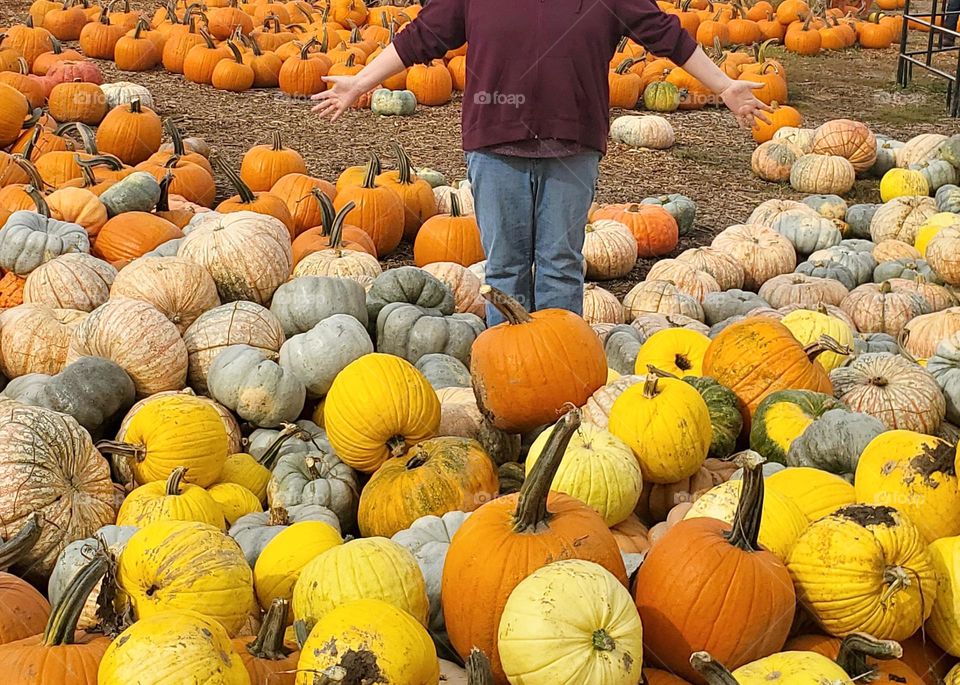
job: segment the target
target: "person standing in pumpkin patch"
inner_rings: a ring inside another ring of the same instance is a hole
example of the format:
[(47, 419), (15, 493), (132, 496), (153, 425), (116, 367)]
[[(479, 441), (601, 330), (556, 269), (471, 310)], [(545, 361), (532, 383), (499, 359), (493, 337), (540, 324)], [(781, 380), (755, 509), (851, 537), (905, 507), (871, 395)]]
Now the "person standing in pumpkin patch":
[[(652, 53), (673, 60), (720, 97), (744, 128), (751, 128), (755, 117), (765, 121), (768, 108), (750, 92), (762, 84), (730, 79), (681, 27), (678, 17), (665, 13), (651, 0), (432, 0), (385, 50), (355, 75), (325, 77), (329, 89), (314, 96), (316, 113), (336, 119), (362, 96), (391, 76), (416, 63), (427, 63), (467, 43), (467, 78), (462, 107), (462, 138), (486, 257), (486, 282), (516, 299), (530, 311), (557, 307), (581, 314), (584, 282), (582, 249), (589, 206), (593, 200), (600, 159), (605, 152), (609, 125), (609, 65), (621, 36), (628, 35)], [(487, 324), (494, 325), (503, 321), (501, 313), (487, 305)]]

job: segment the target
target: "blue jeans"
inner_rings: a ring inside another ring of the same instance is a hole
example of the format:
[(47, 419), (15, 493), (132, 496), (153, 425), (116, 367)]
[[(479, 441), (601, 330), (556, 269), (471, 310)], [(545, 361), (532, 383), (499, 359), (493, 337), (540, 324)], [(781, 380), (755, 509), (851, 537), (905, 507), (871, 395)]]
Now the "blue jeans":
[[(953, 12), (953, 14), (947, 14), (944, 24), (946, 28), (956, 31), (958, 24), (958, 18), (960, 18), (960, 0), (947, 0), (945, 5), (948, 12)], [(955, 40), (952, 36), (944, 36), (944, 42), (952, 45)]]
[[(516, 299), (530, 311), (549, 308), (559, 308), (581, 314), (584, 282), (582, 249), (584, 241), (584, 229), (598, 174), (599, 152), (588, 152), (561, 158), (525, 158), (473, 151), (467, 153), (468, 177), (473, 190), (476, 215), (487, 260), (485, 274), (486, 282)], [(487, 324), (491, 326), (504, 321), (502, 314), (487, 304)]]

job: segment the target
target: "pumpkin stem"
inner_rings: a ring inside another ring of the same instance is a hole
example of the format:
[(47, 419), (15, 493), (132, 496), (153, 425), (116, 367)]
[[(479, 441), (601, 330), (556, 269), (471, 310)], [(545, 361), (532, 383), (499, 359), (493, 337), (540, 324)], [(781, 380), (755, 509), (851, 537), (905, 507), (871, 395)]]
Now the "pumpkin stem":
[(356, 207), (355, 202), (351, 201), (344, 205), (335, 216), (330, 229), (328, 241), (330, 249), (336, 250), (339, 254), (341, 250), (343, 226), (346, 215)]
[(104, 440), (96, 443), (96, 448), (102, 453), (124, 457), (133, 459), (139, 462), (144, 460), (146, 456), (146, 451), (145, 446), (115, 441)]
[(251, 204), (255, 202), (257, 198), (255, 194), (243, 180), (238, 173), (227, 164), (224, 160), (218, 156), (213, 159), (213, 164), (220, 170), (237, 192), (241, 204)]
[(597, 629), (592, 636), (592, 645), (595, 650), (600, 651), (611, 651), (615, 649), (616, 644), (612, 637), (603, 629)]
[(96, 156), (98, 152), (96, 144), (94, 132), (87, 125), (77, 122), (70, 122), (61, 125), (54, 131), (54, 135), (61, 136), (70, 132), (74, 132), (80, 137), (85, 153)]
[(231, 52), (237, 64), (243, 64), (243, 58), (241, 53), (237, 45), (231, 40), (227, 40), (226, 43), (227, 46)]
[(637, 61), (633, 57), (625, 59), (618, 65), (614, 71), (616, 74), (621, 75), (625, 74)]
[(659, 375), (655, 373), (651, 372), (646, 377), (643, 388), (643, 394), (646, 399), (654, 399), (659, 392), (658, 385)]
[(657, 377), (662, 378), (666, 378), (679, 379), (679, 377), (669, 372), (659, 369), (652, 364), (647, 364), (647, 370), (648, 374)]
[(489, 660), (485, 654), (477, 648), (473, 648), (465, 662), (465, 667), (468, 685), (493, 685), (494, 681), (492, 670)]
[(168, 169), (159, 183), (160, 189), (160, 197), (156, 205), (155, 212), (159, 214), (171, 211), (170, 210), (169, 203), (169, 188), (174, 178), (172, 171)]
[(387, 440), (386, 445), (388, 447), (391, 457), (397, 458), (402, 457), (406, 450), (406, 442), (404, 436), (396, 435)]
[(181, 494), (182, 481), (186, 474), (188, 468), (180, 466), (174, 469), (170, 474), (166, 482), (165, 495), (170, 496), (176, 496)]
[(700, 651), (692, 654), (690, 658), (690, 664), (699, 675), (710, 685), (738, 685), (737, 681), (729, 670), (724, 666), (715, 660), (708, 652)]
[(830, 351), (842, 355), (850, 355), (852, 351), (850, 347), (840, 343), (828, 335), (821, 335), (816, 341), (804, 347), (804, 351), (810, 361), (814, 361), (818, 356), (824, 352)]
[(533, 320), (530, 314), (525, 310), (523, 306), (512, 297), (488, 284), (483, 284), (479, 290), (480, 294), (498, 310), (505, 318), (509, 324), (513, 325), (531, 322)]
[(40, 529), (36, 513), (31, 513), (22, 528), (14, 535), (4, 542), (0, 540), (0, 571), (4, 571), (15, 563), (35, 545), (40, 535)]
[(284, 637), (289, 611), (289, 599), (277, 597), (273, 600), (265, 615), (263, 622), (255, 640), (249, 643), (246, 647), (247, 651), (257, 659), (270, 660), (274, 661), (286, 658), (291, 653), (284, 645)]
[(299, 648), (302, 649), (309, 635), (309, 629), (303, 619), (298, 619), (293, 622), (293, 624), (295, 639)]
[(332, 202), (326, 194), (318, 188), (312, 188), (310, 193), (320, 207), (321, 219), (322, 235), (329, 237), (330, 232), (335, 215), (335, 211)]
[(315, 36), (309, 39), (308, 41), (301, 43), (300, 54), (300, 60), (308, 60), (310, 50), (318, 43)]
[(32, 185), (28, 185), (23, 188), (23, 190), (35, 204), (37, 213), (48, 219), (51, 217), (50, 209), (44, 197), (36, 187)]
[(880, 640), (863, 633), (853, 633), (842, 640), (836, 662), (853, 680), (863, 679), (868, 683), (876, 670), (868, 664), (867, 657), (884, 660), (901, 658), (902, 654), (902, 648), (897, 642), (889, 640)]
[(537, 533), (548, 520), (550, 515), (547, 506), (547, 498), (555, 475), (560, 465), (562, 458), (573, 435), (581, 424), (581, 411), (577, 408), (572, 408), (553, 427), (546, 444), (521, 489), (514, 518), (514, 531), (518, 533)]
[(452, 217), (462, 217), (462, 212), (458, 192), (454, 191), (449, 194), (450, 209), (449, 216)]
[(411, 449), (412, 455), (405, 465), (406, 470), (412, 470), (423, 466), (429, 459), (429, 453), (419, 445), (418, 445)]
[(726, 538), (731, 545), (748, 552), (759, 551), (758, 539), (761, 521), (764, 492), (764, 482), (762, 466), (765, 460), (761, 455), (751, 450), (747, 450), (736, 456), (735, 461), (743, 470), (743, 478), (737, 507), (730, 531), (726, 534)]
[(378, 156), (375, 152), (371, 152), (369, 161), (362, 186), (364, 188), (371, 189), (376, 187), (375, 179), (381, 172), (381, 164)]
[(268, 512), (267, 526), (284, 526), (289, 525), (289, 518), (287, 510), (282, 507), (271, 507)]
[(98, 553), (72, 578), (63, 595), (51, 613), (44, 632), (42, 644), (47, 648), (72, 644), (80, 615), (87, 599), (102, 577), (106, 574), (110, 562), (105, 554)]
[(393, 145), (398, 164), (399, 178), (399, 183), (403, 185), (411, 184), (415, 179), (412, 169), (411, 161), (405, 150), (395, 141)]
[(279, 152), (284, 150), (281, 136), (280, 131), (275, 129), (271, 132), (271, 136), (272, 152)]
[(310, 434), (299, 426), (295, 424), (285, 424), (282, 429), (274, 440), (257, 460), (257, 462), (269, 470), (272, 470), (279, 455), (281, 447), (291, 438), (295, 436), (301, 437)]
[(25, 157), (14, 156), (13, 160), (17, 166), (21, 168), (25, 172), (29, 179), (31, 185), (38, 188), (42, 188), (45, 184), (34, 164)]

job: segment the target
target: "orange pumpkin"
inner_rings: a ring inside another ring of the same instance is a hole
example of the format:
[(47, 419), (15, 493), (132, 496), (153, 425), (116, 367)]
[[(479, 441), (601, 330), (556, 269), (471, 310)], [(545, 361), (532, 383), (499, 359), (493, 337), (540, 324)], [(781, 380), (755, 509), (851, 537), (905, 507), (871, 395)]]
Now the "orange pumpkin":
[(752, 81), (763, 85), (753, 90), (753, 95), (766, 104), (771, 104), (775, 102), (786, 104), (788, 100), (788, 90), (786, 80), (777, 66), (771, 63), (766, 63), (757, 71), (740, 72), (739, 80)]
[(270, 191), (277, 181), (288, 174), (307, 174), (306, 165), (301, 155), (295, 150), (283, 146), (279, 130), (274, 130), (271, 134), (271, 144), (254, 146), (244, 155), (240, 170), (240, 177), (252, 191), (259, 192)]
[(803, 55), (810, 56), (816, 55), (820, 52), (822, 43), (822, 38), (817, 27), (812, 26), (813, 13), (809, 12), (802, 24), (789, 28), (786, 33), (784, 43), (787, 50)]
[(0, 646), (35, 635), (43, 631), (50, 614), (50, 606), (46, 599), (31, 585), (22, 579), (4, 571), (36, 543), (40, 533), (40, 528), (35, 517), (31, 517), (23, 528), (14, 536), (5, 542), (0, 543)]
[[(331, 247), (331, 235), (333, 222), (336, 214), (329, 196), (318, 189), (314, 189), (308, 201), (316, 204), (321, 217), (318, 225), (301, 232), (293, 242), (292, 249), (294, 265), (308, 255)], [(356, 226), (348, 225), (342, 225), (340, 245), (343, 249), (360, 251), (377, 257), (376, 247), (371, 237), (364, 231)]]
[(777, 320), (765, 317), (750, 317), (727, 327), (712, 340), (705, 353), (703, 364), (703, 374), (713, 378), (733, 391), (740, 400), (745, 429), (749, 430), (751, 418), (760, 402), (768, 395), (778, 390), (791, 389), (802, 389), (831, 394), (833, 390), (828, 374), (816, 360), (816, 356), (825, 351), (850, 352), (827, 337), (804, 348), (796, 339), (788, 328)]
[(803, 122), (802, 116), (795, 108), (779, 104), (776, 100), (769, 103), (774, 110), (766, 114), (770, 122), (769, 124), (755, 118), (752, 130), (752, 136), (757, 143), (763, 143), (769, 141), (780, 128), (787, 127), (801, 127)]
[(806, 651), (817, 653), (836, 661), (855, 682), (863, 679), (871, 683), (911, 685), (924, 685), (923, 680), (911, 667), (897, 657), (902, 655), (902, 649), (896, 642), (867, 640), (859, 634), (854, 634), (843, 639), (818, 635), (801, 635), (790, 639), (783, 648), (787, 650)]
[(483, 285), (479, 292), (506, 318), (505, 322), (488, 329), (478, 336), (472, 347), (471, 368), (474, 389), (480, 409), (499, 429), (513, 433), (521, 433), (554, 421), (560, 410), (567, 404), (582, 406), (594, 391), (606, 382), (607, 372), (605, 356), (599, 338), (582, 318), (566, 310), (546, 309), (530, 314), (513, 298), (488, 285)]
[(345, 222), (352, 224), (367, 232), (375, 244), (378, 255), (384, 256), (396, 249), (402, 239), (405, 219), (405, 206), (400, 196), (392, 188), (376, 183), (376, 174), (379, 166), (372, 158), (362, 182), (359, 186), (349, 186), (339, 189), (333, 205), (338, 212), (351, 201), (356, 206), (345, 216)]
[(327, 181), (312, 177), (304, 173), (290, 173), (283, 176), (269, 189), (271, 193), (284, 201), (293, 219), (295, 232), (298, 236), (306, 230), (322, 224), (322, 211), (313, 194), (314, 189), (321, 192), (331, 200), (336, 196), (336, 190), (333, 184)]
[(254, 192), (245, 183), (237, 172), (222, 160), (218, 158), (214, 163), (219, 170), (228, 180), (238, 194), (223, 201), (216, 207), (216, 211), (222, 213), (231, 213), (243, 211), (248, 211), (271, 216), (279, 220), (287, 227), (291, 240), (295, 237), (294, 223), (286, 204), (281, 198), (269, 192)]
[(234, 638), (233, 643), (234, 647), (249, 674), (251, 685), (294, 685), (296, 681), (297, 665), (300, 655), (299, 650), (287, 646), (284, 639), (289, 613), (289, 600), (284, 598), (275, 598), (267, 611), (257, 635)]
[(183, 237), (183, 234), (176, 225), (154, 214), (143, 212), (125, 212), (114, 217), (105, 223), (98, 234), (92, 250), (95, 256), (112, 263), (120, 263), (137, 258), (170, 240)]
[(450, 198), (451, 210), (449, 214), (436, 215), (426, 221), (417, 234), (414, 246), (414, 262), (418, 267), (437, 262), (452, 262), (465, 266), (469, 266), (485, 259), (485, 254), (477, 221), (474, 215), (461, 215), (460, 211), (459, 200), (456, 194), (451, 194)]
[(424, 180), (418, 178), (412, 169), (412, 162), (407, 154), (400, 145), (394, 142), (394, 150), (397, 158), (398, 170), (384, 172), (377, 175), (376, 180), (378, 184), (391, 188), (399, 195), (404, 205), (404, 238), (413, 241), (424, 222), (437, 214), (437, 203), (431, 186)]
[(136, 165), (146, 160), (159, 149), (162, 137), (162, 122), (159, 116), (151, 109), (142, 105), (139, 99), (134, 99), (131, 103), (113, 108), (104, 118), (97, 130), (96, 139), (96, 146), (101, 153), (114, 155), (124, 163), (130, 165)]
[(23, 303), (23, 291), (26, 278), (18, 275), (12, 272), (7, 272), (0, 280), (0, 310), (17, 306)]
[(449, 71), (441, 60), (435, 60), (429, 65), (418, 64), (412, 66), (407, 70), (406, 81), (406, 88), (415, 94), (418, 103), (427, 106), (435, 106), (445, 104), (451, 100), (453, 89), (453, 82)]
[(597, 210), (593, 215), (592, 220), (609, 219), (625, 224), (632, 232), (638, 243), (638, 257), (651, 257), (669, 254), (677, 247), (679, 236), (678, 224), (671, 214), (660, 206), (647, 204), (626, 204), (622, 205), (608, 205)]
[[(740, 459), (745, 471), (739, 502), (732, 526), (715, 518), (699, 517), (681, 521), (667, 531), (651, 549), (637, 573), (634, 595), (644, 627), (644, 652), (674, 673), (695, 682), (701, 682), (689, 662), (692, 651), (706, 650), (718, 660), (734, 668), (779, 651), (788, 636), (795, 610), (796, 598), (790, 575), (782, 562), (757, 544), (765, 484), (761, 468), (763, 460), (758, 454), (748, 452)], [(737, 625), (737, 630), (715, 630), (720, 625)]]
[(575, 408), (560, 419), (520, 492), (492, 500), (474, 511), (455, 535), (447, 553), (442, 576), (441, 600), (450, 643), (465, 658), (475, 646), (488, 655), (498, 683), (506, 683), (497, 648), (498, 628), (504, 605), (513, 589), (531, 573), (554, 561), (566, 559), (583, 559), (600, 564), (626, 585), (626, 577), (622, 558), (612, 535), (596, 512), (575, 498), (549, 489), (566, 447), (580, 423), (580, 411)]

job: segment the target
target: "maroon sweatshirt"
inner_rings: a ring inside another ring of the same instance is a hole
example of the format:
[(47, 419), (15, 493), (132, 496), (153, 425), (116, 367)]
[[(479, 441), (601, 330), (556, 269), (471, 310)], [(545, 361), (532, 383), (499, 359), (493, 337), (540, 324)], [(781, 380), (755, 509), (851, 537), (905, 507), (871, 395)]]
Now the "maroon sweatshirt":
[(463, 149), (474, 150), (504, 143), (539, 138), (568, 140), (605, 152), (609, 123), (609, 64), (620, 38), (626, 34), (655, 54), (683, 65), (696, 49), (696, 43), (681, 27), (677, 17), (662, 12), (653, 0), (430, 0), (416, 19), (395, 37), (395, 47), (404, 64), (427, 63), (468, 42), (467, 77), (462, 109)]

